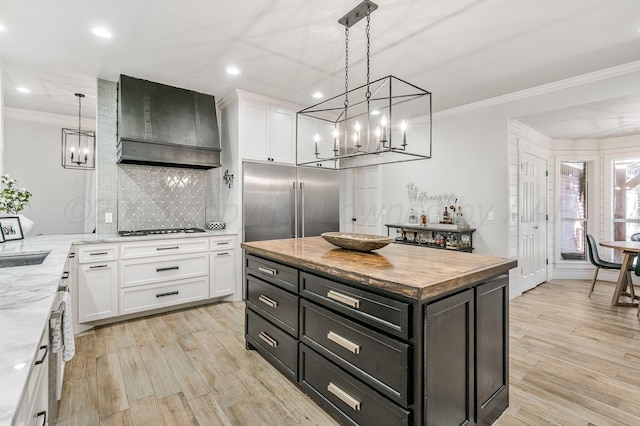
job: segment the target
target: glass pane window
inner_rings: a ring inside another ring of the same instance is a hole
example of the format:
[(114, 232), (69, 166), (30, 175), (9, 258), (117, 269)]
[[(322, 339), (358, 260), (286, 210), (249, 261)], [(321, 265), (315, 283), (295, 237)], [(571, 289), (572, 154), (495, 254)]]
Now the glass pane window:
[(587, 225), (588, 216), (587, 207), (587, 162), (562, 162), (560, 166), (560, 249), (561, 259), (566, 261), (577, 260), (585, 260)]
[(613, 180), (613, 240), (626, 241), (640, 239), (640, 207), (639, 203), (640, 195), (640, 160), (636, 159), (625, 159), (613, 161), (613, 169), (614, 173)]

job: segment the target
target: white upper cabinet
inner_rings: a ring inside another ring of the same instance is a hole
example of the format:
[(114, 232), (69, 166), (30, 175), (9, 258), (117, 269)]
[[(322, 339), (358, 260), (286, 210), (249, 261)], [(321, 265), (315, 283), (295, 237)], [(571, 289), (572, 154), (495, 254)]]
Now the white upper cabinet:
[(239, 94), (239, 143), (242, 160), (265, 161), (288, 164), (295, 164), (295, 155), (296, 107), (277, 100), (249, 94)]
[(271, 120), (270, 139), (271, 139), (270, 150), (272, 161), (283, 163), (295, 163), (295, 111), (289, 111), (282, 109), (271, 108), (270, 115)]
[(244, 133), (244, 158), (249, 159), (268, 161), (271, 157), (269, 131), (270, 112), (268, 106), (247, 103), (244, 106), (244, 115), (241, 120), (242, 122), (242, 129)]

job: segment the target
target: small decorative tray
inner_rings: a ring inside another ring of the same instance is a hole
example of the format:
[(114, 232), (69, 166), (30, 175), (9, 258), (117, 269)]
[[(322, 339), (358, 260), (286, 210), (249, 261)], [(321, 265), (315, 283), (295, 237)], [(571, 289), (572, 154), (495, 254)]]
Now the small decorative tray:
[(366, 252), (382, 248), (394, 241), (393, 237), (382, 236), (376, 235), (355, 233), (333, 232), (325, 232), (320, 235), (328, 242), (341, 248)]

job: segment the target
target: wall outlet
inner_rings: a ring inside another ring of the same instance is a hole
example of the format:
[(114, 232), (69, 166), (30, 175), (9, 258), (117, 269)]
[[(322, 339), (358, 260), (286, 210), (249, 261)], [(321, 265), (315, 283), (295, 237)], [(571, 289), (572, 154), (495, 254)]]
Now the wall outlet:
[(106, 213), (105, 214), (105, 223), (111, 223), (113, 222), (112, 213), (110, 212)]
[(487, 220), (491, 221), (494, 220), (494, 215), (492, 211), (490, 212), (488, 212), (487, 216)]

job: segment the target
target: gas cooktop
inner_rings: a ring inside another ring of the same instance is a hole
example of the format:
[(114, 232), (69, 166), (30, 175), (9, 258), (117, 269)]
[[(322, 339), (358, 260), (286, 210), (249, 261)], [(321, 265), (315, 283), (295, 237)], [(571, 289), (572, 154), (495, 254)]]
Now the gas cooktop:
[(200, 228), (169, 228), (165, 229), (157, 229), (141, 230), (123, 231), (119, 231), (119, 235), (123, 237), (130, 236), (136, 236), (157, 235), (166, 234), (189, 233), (198, 233), (205, 232), (205, 230)]

